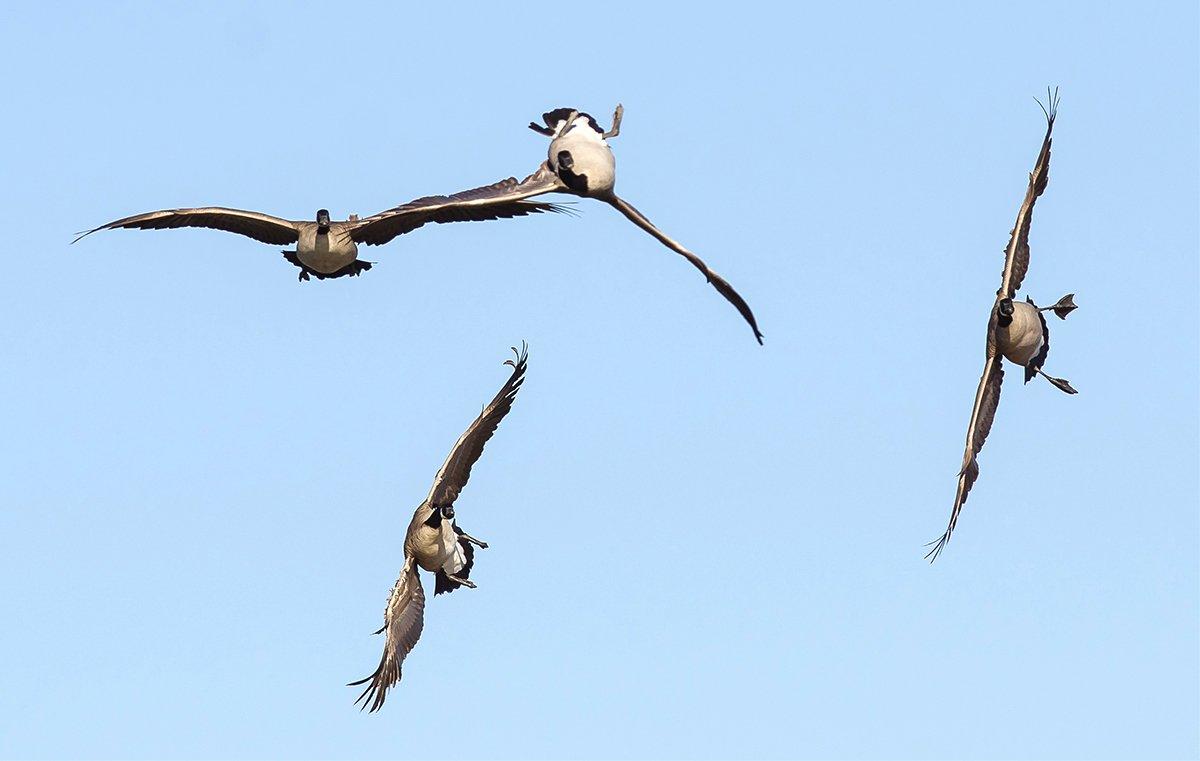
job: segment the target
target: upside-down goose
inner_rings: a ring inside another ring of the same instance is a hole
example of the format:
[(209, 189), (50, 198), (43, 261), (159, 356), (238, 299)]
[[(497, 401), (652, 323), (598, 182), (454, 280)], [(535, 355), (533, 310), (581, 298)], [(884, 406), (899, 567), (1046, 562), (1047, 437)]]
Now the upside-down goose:
[(508, 180), (446, 196), (430, 196), (416, 199), (386, 212), (360, 219), (353, 214), (347, 221), (332, 221), (327, 209), (318, 210), (315, 221), (293, 221), (258, 212), (220, 207), (185, 208), (149, 212), (120, 219), (82, 233), (72, 243), (97, 231), (121, 228), (152, 229), (191, 227), (211, 228), (239, 234), (267, 244), (282, 245), (295, 244), (295, 250), (283, 250), (284, 258), (300, 269), (299, 280), (309, 280), (310, 276), (320, 279), (355, 276), (372, 267), (372, 262), (358, 260), (358, 244), (380, 245), (429, 223), (494, 220), (544, 212), (562, 212), (563, 208), (555, 204), (505, 198), (497, 190), (508, 185)]
[(1007, 247), (1001, 284), (988, 320), (984, 369), (975, 397), (966, 438), (965, 450), (948, 527), (926, 556), (931, 560), (936, 559), (949, 540), (963, 505), (979, 473), (977, 457), (991, 428), (998, 404), (1003, 376), (1002, 358), (1024, 368), (1025, 383), (1039, 374), (1061, 391), (1070, 394), (1078, 393), (1067, 380), (1050, 376), (1043, 371), (1049, 348), (1049, 331), (1043, 313), (1051, 310), (1063, 321), (1076, 306), (1070, 293), (1050, 307), (1037, 307), (1028, 296), (1024, 302), (1014, 300), (1029, 267), (1029, 233), (1034, 204), (1047, 186), (1051, 151), (1051, 135), (1056, 117), (1058, 98), (1056, 89), (1043, 108), (1047, 121), (1046, 133)]
[(662, 232), (634, 207), (615, 193), (615, 159), (607, 140), (619, 136), (624, 107), (618, 105), (615, 110), (611, 129), (604, 131), (592, 116), (572, 108), (559, 108), (542, 115), (545, 126), (530, 122), (529, 127), (539, 133), (551, 138), (547, 160), (532, 174), (519, 182), (514, 177), (490, 187), (498, 200), (513, 201), (556, 192), (597, 199), (611, 205), (636, 225), (685, 258), (702, 273), (718, 292), (736, 308), (753, 330), (756, 339), (761, 345), (762, 336), (750, 307), (737, 291), (695, 254)]
[(403, 661), (416, 644), (422, 631), (425, 596), (418, 569), (435, 573), (435, 595), (454, 591), (461, 586), (477, 587), (469, 577), (474, 564), (474, 545), (485, 550), (488, 545), (466, 533), (456, 525), (454, 505), (485, 445), (510, 409), (523, 382), (527, 361), (527, 350), (524, 344), (514, 359), (505, 363), (513, 368), (510, 376), (496, 395), (457, 441), (435, 478), (430, 492), (414, 513), (403, 541), (404, 559), (402, 570), (385, 607), (383, 627), (374, 633), (385, 633), (386, 637), (383, 654), (375, 673), (348, 686), (369, 683), (356, 701), (373, 713), (382, 706), (389, 690), (401, 679)]

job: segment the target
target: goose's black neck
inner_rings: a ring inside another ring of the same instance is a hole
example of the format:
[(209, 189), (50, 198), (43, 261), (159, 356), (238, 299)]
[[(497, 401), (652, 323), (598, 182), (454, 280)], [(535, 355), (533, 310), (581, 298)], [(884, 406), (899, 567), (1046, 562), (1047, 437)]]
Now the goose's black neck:
[(997, 320), (997, 324), (1001, 327), (1007, 327), (1012, 323), (1015, 310), (1013, 302), (1011, 298), (1005, 298), (1000, 301), (997, 309), (998, 313)]

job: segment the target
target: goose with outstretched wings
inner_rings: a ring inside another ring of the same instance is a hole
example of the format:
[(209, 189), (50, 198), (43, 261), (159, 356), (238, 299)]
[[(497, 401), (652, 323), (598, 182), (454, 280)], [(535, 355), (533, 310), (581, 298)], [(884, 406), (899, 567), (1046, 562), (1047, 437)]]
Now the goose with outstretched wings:
[(415, 511), (404, 538), (404, 564), (400, 575), (390, 594), (384, 613), (384, 626), (375, 633), (385, 633), (384, 650), (376, 671), (349, 686), (367, 684), (357, 701), (374, 713), (382, 706), (390, 689), (401, 679), (403, 661), (419, 639), (423, 626), (425, 595), (418, 569), (435, 573), (435, 595), (452, 592), (460, 587), (476, 588), (470, 576), (474, 561), (474, 547), (486, 549), (488, 545), (466, 533), (456, 525), (454, 505), (485, 445), (509, 411), (524, 380), (528, 351), (524, 344), (506, 364), (512, 367), (511, 375), (491, 401), (457, 441), (437, 474), (427, 497)]
[(187, 227), (215, 229), (242, 235), (267, 244), (296, 246), (294, 250), (283, 250), (284, 257), (299, 269), (299, 280), (357, 276), (374, 264), (358, 259), (358, 244), (381, 245), (426, 224), (505, 219), (545, 212), (563, 212), (565, 208), (556, 204), (506, 198), (499, 191), (517, 180), (511, 179), (446, 196), (429, 196), (416, 199), (386, 212), (361, 219), (354, 215), (344, 221), (333, 221), (327, 209), (318, 210), (315, 221), (293, 221), (258, 212), (221, 207), (186, 208), (155, 211), (122, 218), (79, 234), (73, 243), (95, 232), (113, 229), (158, 229)]
[(1076, 308), (1072, 293), (1065, 296), (1052, 306), (1038, 308), (1029, 297), (1023, 302), (1014, 300), (1029, 268), (1029, 234), (1034, 206), (1048, 184), (1052, 136), (1059, 101), (1056, 89), (1043, 108), (1047, 122), (1045, 136), (1007, 247), (1001, 284), (989, 317), (986, 340), (984, 370), (976, 392), (968, 427), (962, 464), (958, 476), (956, 493), (948, 526), (926, 556), (932, 561), (942, 552), (954, 530), (963, 505), (979, 474), (977, 458), (990, 431), (998, 405), (1004, 373), (1002, 358), (1024, 368), (1025, 383), (1039, 374), (1064, 393), (1077, 393), (1067, 380), (1050, 376), (1042, 370), (1049, 352), (1049, 331), (1043, 313), (1050, 310), (1063, 320)]

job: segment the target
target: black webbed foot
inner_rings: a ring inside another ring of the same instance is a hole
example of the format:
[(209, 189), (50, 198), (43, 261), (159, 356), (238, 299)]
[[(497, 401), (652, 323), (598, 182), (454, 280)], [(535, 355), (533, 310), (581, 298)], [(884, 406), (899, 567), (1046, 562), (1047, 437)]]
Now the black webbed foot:
[(357, 260), (330, 276), (331, 277), (337, 277), (343, 275), (347, 275), (357, 277), (363, 272), (369, 270), (373, 267), (373, 262)]
[(1049, 307), (1040, 308), (1040, 311), (1052, 310), (1060, 319), (1065, 320), (1068, 314), (1076, 309), (1077, 307), (1073, 300), (1074, 293), (1063, 296), (1056, 304)]
[(1042, 375), (1045, 379), (1061, 391), (1074, 396), (1078, 391), (1072, 387), (1070, 383), (1065, 379), (1053, 377), (1038, 369), (1038, 373)]

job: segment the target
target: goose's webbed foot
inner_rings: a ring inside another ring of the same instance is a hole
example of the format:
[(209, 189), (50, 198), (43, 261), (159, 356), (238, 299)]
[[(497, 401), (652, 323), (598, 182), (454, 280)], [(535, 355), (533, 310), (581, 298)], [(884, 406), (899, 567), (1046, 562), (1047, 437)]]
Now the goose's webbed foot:
[(459, 529), (458, 535), (460, 539), (475, 545), (482, 549), (487, 549), (489, 545), (486, 543), (460, 530)]
[(1039, 311), (1053, 311), (1060, 319), (1065, 320), (1068, 314), (1076, 309), (1077, 307), (1073, 300), (1074, 293), (1069, 293), (1052, 306), (1039, 308)]
[(1058, 378), (1051, 376), (1047, 374), (1039, 368), (1037, 372), (1049, 382), (1057, 388), (1065, 393), (1073, 395), (1078, 393), (1066, 379)]

